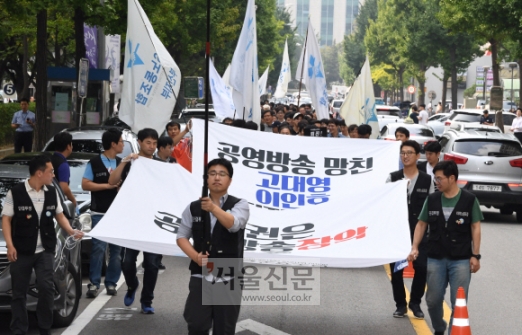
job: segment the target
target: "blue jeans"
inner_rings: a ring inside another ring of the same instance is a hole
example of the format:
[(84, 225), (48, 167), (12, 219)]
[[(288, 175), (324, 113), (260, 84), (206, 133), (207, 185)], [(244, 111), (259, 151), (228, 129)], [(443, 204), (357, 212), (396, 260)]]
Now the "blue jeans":
[[(155, 254), (153, 253), (143, 252), (143, 261), (142, 266), (144, 270), (143, 283), (140, 302), (147, 306), (151, 306), (154, 295), (154, 291), (156, 284), (159, 270), (159, 266), (162, 255)], [(129, 289), (136, 289), (138, 285), (137, 270), (136, 261), (137, 263), (137, 257), (140, 251), (128, 248), (124, 248), (123, 251), (122, 268), (126, 283)]]
[[(105, 262), (105, 254), (108, 244), (109, 250), (109, 262), (106, 271), (104, 286), (115, 286), (121, 275), (121, 247), (116, 245), (106, 243), (98, 239), (92, 238), (92, 246), (90, 260), (90, 271), (89, 276), (90, 282), (98, 288), (100, 287), (103, 262)], [(92, 228), (94, 228), (104, 215), (91, 215), (92, 223)]]
[(459, 287), (463, 287), (466, 295), (466, 301), (468, 296), (468, 291), (471, 278), (470, 263), (469, 259), (459, 260), (451, 260), (447, 258), (439, 259), (428, 258), (427, 275), (427, 284), (426, 301), (433, 328), (437, 332), (445, 332), (447, 325), (443, 318), (443, 302), (447, 286), (450, 285), (450, 295), (452, 312), (450, 322), (448, 329), (448, 334), (450, 334), (453, 320), (453, 314), (456, 298), (457, 291)]

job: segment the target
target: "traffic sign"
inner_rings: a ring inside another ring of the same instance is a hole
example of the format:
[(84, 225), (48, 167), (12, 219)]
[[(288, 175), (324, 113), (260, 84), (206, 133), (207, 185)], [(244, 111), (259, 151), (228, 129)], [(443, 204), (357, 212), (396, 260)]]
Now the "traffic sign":
[(436, 95), (435, 91), (429, 91), (428, 93), (428, 97), (430, 100), (434, 100), (436, 99)]
[(414, 94), (416, 90), (415, 86), (411, 85), (409, 85), (407, 91), (408, 89), (408, 93), (413, 94)]
[(7, 97), (13, 97), (16, 93), (16, 91), (14, 86), (12, 83), (8, 83), (3, 86), (3, 95)]
[(86, 58), (81, 58), (79, 66), (78, 86), (78, 90), (77, 90), (79, 98), (86, 98), (87, 96), (88, 79), (89, 73), (89, 60)]

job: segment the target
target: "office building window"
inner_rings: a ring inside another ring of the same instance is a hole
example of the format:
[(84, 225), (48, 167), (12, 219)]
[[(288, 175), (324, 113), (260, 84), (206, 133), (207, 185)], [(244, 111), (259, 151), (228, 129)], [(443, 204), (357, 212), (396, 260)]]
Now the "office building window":
[(322, 46), (329, 45), (333, 45), (333, 38), (334, 4), (334, 0), (322, 0), (321, 13), (321, 22), (320, 39), (320, 43)]
[(359, 10), (359, 0), (346, 0), (346, 19), (345, 34), (350, 34), (354, 32), (355, 28), (355, 23)]
[(296, 21), (297, 29), (296, 33), (303, 37), (303, 39), (305, 38), (308, 25), (309, 9), (309, 0), (297, 0)]

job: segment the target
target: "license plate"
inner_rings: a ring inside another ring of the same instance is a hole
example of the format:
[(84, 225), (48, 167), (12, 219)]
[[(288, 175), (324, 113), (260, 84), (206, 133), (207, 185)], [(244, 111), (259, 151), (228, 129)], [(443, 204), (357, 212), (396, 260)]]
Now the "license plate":
[(473, 190), (475, 191), (479, 191), (496, 192), (501, 192), (502, 190), (502, 186), (490, 185), (479, 185), (475, 184), (474, 186), (473, 184)]

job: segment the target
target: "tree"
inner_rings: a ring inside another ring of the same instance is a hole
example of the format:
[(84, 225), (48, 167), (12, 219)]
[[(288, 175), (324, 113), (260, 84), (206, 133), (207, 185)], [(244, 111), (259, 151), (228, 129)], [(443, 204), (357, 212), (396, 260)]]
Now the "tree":
[(342, 45), (334, 45), (330, 46), (325, 46), (321, 48), (321, 56), (323, 63), (325, 74), (326, 83), (331, 87), (331, 83), (335, 82), (339, 82), (342, 80), (340, 75), (339, 62), (339, 55)]

